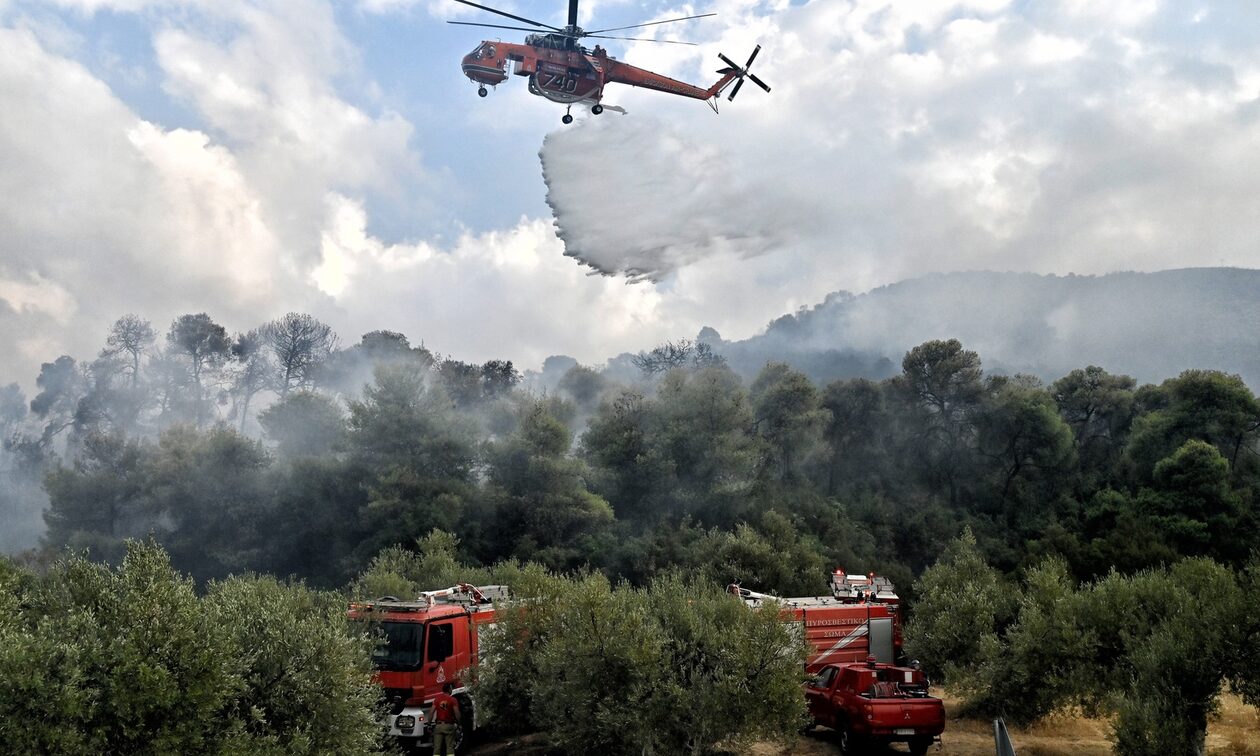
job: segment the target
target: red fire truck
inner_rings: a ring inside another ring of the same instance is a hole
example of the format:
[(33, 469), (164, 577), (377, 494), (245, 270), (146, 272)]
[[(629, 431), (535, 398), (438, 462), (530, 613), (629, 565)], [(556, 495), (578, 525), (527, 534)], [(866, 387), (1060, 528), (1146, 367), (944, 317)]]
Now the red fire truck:
[(406, 601), (390, 596), (367, 602), (350, 604), (349, 617), (354, 620), (368, 622), (385, 640), (374, 650), (373, 659), (378, 681), (384, 689), (390, 712), (385, 723), (391, 735), (410, 748), (419, 748), (431, 742), (432, 699), (449, 682), (460, 705), (460, 722), (457, 726), (456, 749), (473, 727), (475, 720), (474, 703), (466, 686), (469, 670), (478, 663), (481, 631), (495, 621), (496, 612), (510, 597), (506, 586), (476, 586), (460, 584), (450, 588), (422, 593), (416, 601)]
[[(391, 709), (386, 724), (390, 733), (406, 746), (421, 747), (431, 741), (432, 699), (449, 682), (462, 706), (458, 742), (475, 726), (475, 706), (465, 684), (470, 669), (478, 663), (481, 634), (511, 600), (507, 586), (474, 586), (462, 583), (446, 589), (424, 592), (413, 602), (390, 596), (350, 605), (349, 618), (372, 623), (386, 641), (376, 648), (373, 661)], [(848, 575), (839, 569), (832, 576), (831, 597), (779, 598), (733, 585), (728, 589), (754, 608), (769, 600), (779, 602), (813, 648), (805, 669), (812, 675), (828, 664), (866, 660), (872, 654), (880, 663), (892, 663), (901, 657), (900, 601), (888, 579), (872, 575)]]
[(801, 633), (812, 649), (807, 661), (806, 672), (814, 674), (827, 664), (862, 661), (873, 655), (879, 663), (891, 664), (902, 660), (902, 635), (899, 609), (900, 601), (890, 580), (873, 574), (847, 574), (840, 568), (831, 575), (831, 596), (783, 598), (755, 592), (734, 584), (727, 589), (744, 599), (750, 606), (756, 607), (767, 601), (777, 602), (799, 626)]

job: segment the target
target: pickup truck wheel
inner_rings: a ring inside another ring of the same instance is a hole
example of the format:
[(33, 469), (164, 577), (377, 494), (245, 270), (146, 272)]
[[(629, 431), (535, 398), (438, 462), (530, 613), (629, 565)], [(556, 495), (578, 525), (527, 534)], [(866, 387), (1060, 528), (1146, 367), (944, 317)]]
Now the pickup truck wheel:
[(841, 753), (845, 756), (854, 756), (862, 752), (864, 747), (861, 739), (850, 730), (847, 724), (842, 724), (838, 731), (839, 746)]
[(910, 753), (914, 756), (925, 756), (933, 742), (932, 738), (914, 738), (908, 744)]

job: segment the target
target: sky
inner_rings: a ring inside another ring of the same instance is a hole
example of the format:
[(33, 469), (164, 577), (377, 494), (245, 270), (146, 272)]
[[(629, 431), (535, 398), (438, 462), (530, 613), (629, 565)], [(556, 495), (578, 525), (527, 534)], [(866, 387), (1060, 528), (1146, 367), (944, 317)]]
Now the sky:
[[(625, 108), (561, 125), (562, 107), (528, 94), (522, 80), (510, 80), (482, 99), (460, 72), (459, 59), (484, 39), (519, 40), (523, 33), (447, 25), (448, 20), (497, 22), (496, 17), (444, 0), (0, 0), (0, 352), (0, 382), (31, 384), (40, 364), (64, 353), (88, 359), (102, 347), (110, 322), (132, 311), (164, 328), (178, 314), (204, 311), (236, 332), (298, 309), (326, 320), (348, 344), (370, 329), (393, 329), (441, 354), (472, 361), (507, 357), (526, 369), (557, 353), (592, 363), (714, 326), (728, 339), (750, 337), (775, 316), (817, 303), (833, 290), (861, 291), (923, 273), (980, 269), (1086, 274), (1213, 265), (1260, 267), (1260, 5), (1251, 0), (703, 0), (693, 3), (585, 0), (579, 22), (591, 29), (708, 12), (717, 17), (642, 30), (642, 35), (696, 42), (696, 46), (609, 41), (610, 55), (703, 86), (715, 81), (719, 51), (740, 62), (761, 43), (754, 70), (773, 92), (746, 87), (716, 115), (698, 101), (611, 85), (604, 103)], [(550, 24), (564, 21), (563, 0), (513, 0), (500, 7)]]

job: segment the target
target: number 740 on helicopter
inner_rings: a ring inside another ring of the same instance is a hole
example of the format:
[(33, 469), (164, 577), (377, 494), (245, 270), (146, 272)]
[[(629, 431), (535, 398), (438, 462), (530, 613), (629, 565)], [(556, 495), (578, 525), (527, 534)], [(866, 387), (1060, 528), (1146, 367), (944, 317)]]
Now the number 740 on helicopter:
[(771, 88), (749, 71), (760, 50), (759, 44), (742, 67), (719, 52), (719, 58), (727, 65), (717, 72), (722, 77), (709, 88), (694, 85), (616, 60), (598, 44), (591, 50), (579, 44), (583, 38), (658, 42), (672, 44), (694, 44), (686, 42), (613, 36), (607, 33), (714, 16), (710, 13), (625, 26), (587, 31), (577, 26), (578, 0), (569, 0), (567, 25), (557, 27), (466, 0), (455, 1), (526, 24), (531, 27), (452, 21), (447, 22), (452, 24), (531, 32), (522, 44), (485, 40), (462, 60), (462, 72), (478, 86), (478, 93), (482, 98), (488, 95), (487, 85), (494, 86), (507, 80), (510, 62), (513, 75), (527, 77), (529, 92), (567, 106), (562, 120), (566, 125), (574, 121), (569, 109), (575, 104), (589, 105), (591, 113), (597, 115), (603, 112), (602, 100), (604, 87), (611, 82), (707, 101), (716, 113), (718, 97), (734, 82), (728, 98), (732, 101), (747, 78), (767, 92)]

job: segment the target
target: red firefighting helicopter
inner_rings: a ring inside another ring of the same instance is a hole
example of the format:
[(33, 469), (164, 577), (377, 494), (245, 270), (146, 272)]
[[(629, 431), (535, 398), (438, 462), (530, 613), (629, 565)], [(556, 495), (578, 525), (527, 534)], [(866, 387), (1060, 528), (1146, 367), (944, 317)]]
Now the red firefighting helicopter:
[(761, 48), (758, 44), (744, 66), (739, 66), (724, 55), (718, 56), (727, 66), (718, 71), (722, 78), (706, 89), (683, 82), (618, 61), (597, 44), (592, 51), (578, 44), (582, 38), (631, 40), (681, 44), (693, 43), (611, 36), (604, 33), (688, 20), (717, 15), (712, 13), (591, 31), (577, 27), (579, 0), (569, 0), (567, 25), (562, 28), (539, 22), (467, 0), (455, 1), (533, 26), (527, 27), (454, 21), (447, 22), (453, 24), (533, 32), (526, 37), (524, 44), (485, 41), (462, 59), (462, 70), (469, 79), (478, 84), (478, 93), (482, 98), (488, 95), (487, 85), (494, 86), (508, 79), (507, 64), (512, 61), (514, 75), (527, 77), (530, 93), (567, 106), (562, 122), (568, 124), (574, 120), (568, 110), (575, 104), (587, 104), (596, 116), (605, 108), (600, 103), (606, 83), (621, 83), (706, 101), (716, 111), (716, 99), (734, 81), (729, 97), (732, 101), (747, 78), (769, 93), (771, 88), (748, 71)]

